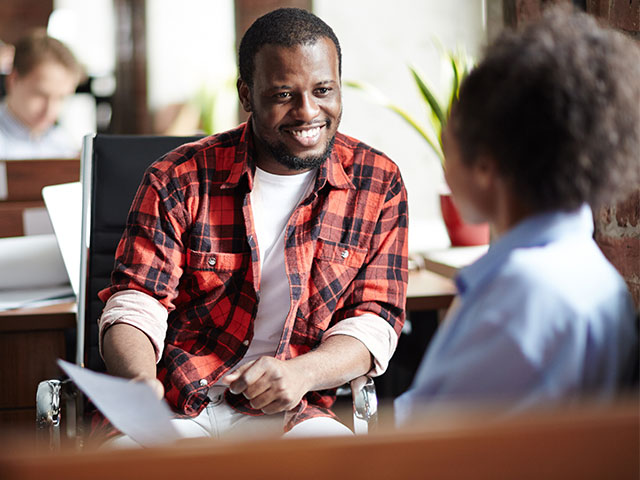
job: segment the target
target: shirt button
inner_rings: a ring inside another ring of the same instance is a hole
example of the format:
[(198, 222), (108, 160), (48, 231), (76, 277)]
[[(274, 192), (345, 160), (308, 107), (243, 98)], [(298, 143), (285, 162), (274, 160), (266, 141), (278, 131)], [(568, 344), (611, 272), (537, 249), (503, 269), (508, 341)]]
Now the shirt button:
[(248, 346), (249, 344), (249, 340), (245, 340), (241, 343), (245, 346)]
[(208, 381), (206, 379), (202, 379), (199, 381), (199, 385), (203, 387), (208, 385)]
[(346, 259), (349, 255), (349, 254), (348, 250), (343, 250), (341, 253), (341, 257), (344, 259)]
[(210, 259), (209, 257), (208, 264), (213, 267), (213, 265), (214, 267), (216, 263), (216, 259), (215, 257), (211, 257)]

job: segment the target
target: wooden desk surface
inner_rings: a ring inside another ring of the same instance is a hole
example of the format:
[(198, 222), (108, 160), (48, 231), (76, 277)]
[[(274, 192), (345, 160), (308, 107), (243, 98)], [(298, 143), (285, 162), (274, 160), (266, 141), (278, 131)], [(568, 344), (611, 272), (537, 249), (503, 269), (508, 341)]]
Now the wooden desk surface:
[(80, 177), (80, 158), (59, 159), (46, 159), (0, 160), (0, 169), (4, 170), (2, 179), (5, 183), (4, 196), (0, 197), (0, 201), (13, 201), (42, 200), (41, 190), (45, 186), (78, 181)]
[(422, 258), (423, 268), (439, 274), (451, 279), (453, 279), (459, 269), (472, 263), (486, 253), (488, 249), (488, 245), (483, 245), (479, 246), (459, 247), (451, 247), (443, 249), (432, 250), (422, 253)]
[(0, 311), (0, 332), (55, 329), (72, 328), (76, 326), (76, 306), (75, 302), (66, 302), (46, 306), (33, 308), (23, 308)]
[(407, 292), (407, 311), (414, 311), (437, 310), (448, 308), (452, 301), (456, 293), (455, 283), (452, 280), (441, 275), (425, 269), (409, 271), (409, 276)]
[(571, 480), (602, 479), (638, 479), (639, 417), (636, 402), (618, 407), (575, 409), (539, 414), (491, 423), (484, 418), (470, 418), (468, 422), (453, 421), (437, 428), (418, 422), (411, 429), (379, 431), (370, 435), (287, 439), (274, 438), (240, 441), (205, 439), (186, 440), (175, 445), (154, 448), (52, 453), (36, 453), (14, 441), (0, 448), (0, 476), (7, 480), (141, 479), (150, 478), (157, 480), (208, 476), (207, 471), (217, 478), (277, 480), (302, 477), (308, 480), (333, 478), (366, 479), (472, 479), (476, 480), (519, 479)]

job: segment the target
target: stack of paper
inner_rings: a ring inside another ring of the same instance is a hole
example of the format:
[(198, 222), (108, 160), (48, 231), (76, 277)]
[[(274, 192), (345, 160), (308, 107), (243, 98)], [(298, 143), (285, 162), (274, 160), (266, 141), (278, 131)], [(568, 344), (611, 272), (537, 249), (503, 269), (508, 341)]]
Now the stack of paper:
[(69, 282), (69, 277), (65, 268), (55, 235), (48, 235), (35, 235), (20, 237), (0, 238), (0, 310), (4, 310), (29, 306), (41, 305), (43, 301), (56, 301), (74, 299), (73, 290)]

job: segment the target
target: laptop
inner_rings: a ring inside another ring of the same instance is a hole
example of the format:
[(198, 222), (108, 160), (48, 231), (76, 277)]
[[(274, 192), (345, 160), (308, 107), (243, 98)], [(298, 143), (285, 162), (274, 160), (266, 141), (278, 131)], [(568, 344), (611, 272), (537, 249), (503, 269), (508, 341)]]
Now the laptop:
[(82, 187), (80, 182), (74, 182), (56, 185), (46, 186), (42, 189), (42, 194), (53, 228), (62, 257), (73, 291), (77, 298), (79, 293), (80, 273), (80, 262), (82, 249), (81, 234), (82, 206)]

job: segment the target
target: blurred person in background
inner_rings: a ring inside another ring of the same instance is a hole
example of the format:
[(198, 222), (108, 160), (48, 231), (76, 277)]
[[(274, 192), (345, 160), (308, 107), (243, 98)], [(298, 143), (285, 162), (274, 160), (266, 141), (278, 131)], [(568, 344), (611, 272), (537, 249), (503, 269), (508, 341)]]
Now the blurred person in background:
[(31, 32), (16, 43), (12, 69), (6, 78), (6, 96), (0, 104), (0, 159), (22, 159), (78, 157), (80, 141), (72, 138), (60, 127), (56, 125), (66, 98), (74, 93), (83, 75), (83, 69), (70, 50), (58, 40), (47, 35), (45, 31), (39, 29)]

